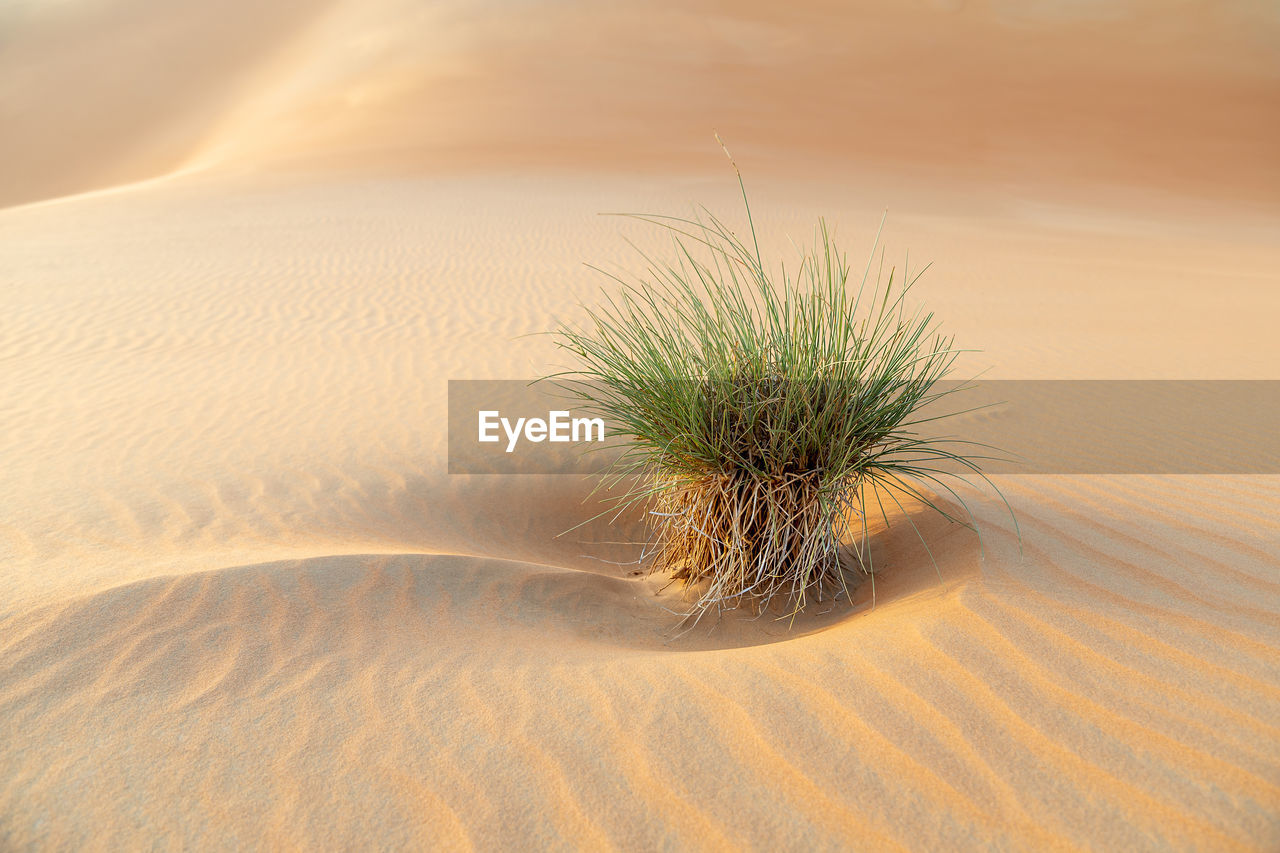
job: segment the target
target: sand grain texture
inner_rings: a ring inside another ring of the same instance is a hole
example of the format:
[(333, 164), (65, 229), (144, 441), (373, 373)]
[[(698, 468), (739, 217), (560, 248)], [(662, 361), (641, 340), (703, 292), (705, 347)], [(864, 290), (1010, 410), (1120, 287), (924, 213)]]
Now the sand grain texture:
[[(654, 235), (599, 211), (684, 211), (696, 200), (736, 217), (736, 189), (707, 129), (735, 130), (769, 251), (807, 237), (819, 213), (836, 223), (852, 255), (864, 252), (887, 203), (889, 251), (935, 261), (918, 292), (963, 344), (982, 347), (965, 364), (1004, 378), (1276, 378), (1280, 300), (1276, 20), (1263, 4), (1068, 4), (917, 3), (889, 13), (824, 8), (655, 10), (675, 26), (663, 40), (623, 12), (531, 3), (502, 19), (465, 4), (278, 4), (247, 41), (214, 25), (207, 4), (17, 4), (3, 11), (0, 83), (5, 122), (0, 247), (0, 841), (3, 849), (454, 848), (1276, 849), (1280, 833), (1280, 476), (1010, 476), (999, 479), (1022, 525), (1021, 545), (997, 502), (975, 503), (984, 538), (916, 512), (938, 570), (901, 517), (873, 538), (882, 574), (846, 605), (784, 623), (735, 619), (676, 638), (673, 590), (604, 561), (629, 558), (637, 519), (556, 535), (594, 513), (587, 479), (446, 474), (446, 380), (534, 376), (558, 363), (542, 332), (601, 286), (581, 262), (617, 263)], [(842, 107), (829, 133), (791, 131), (817, 110), (825, 86)], [(850, 41), (827, 38), (806, 62), (802, 43), (836, 14)], [(908, 113), (918, 122), (855, 135), (857, 107), (882, 120)], [(815, 92), (769, 122), (760, 113), (793, 91)], [(954, 78), (966, 38), (991, 49)], [(167, 78), (155, 70), (164, 55), (183, 67)], [(560, 66), (529, 64), (560, 45)], [(1027, 75), (999, 86), (1014, 59)], [(923, 49), (932, 61), (892, 72)], [(428, 31), (437, 49), (408, 51)]]

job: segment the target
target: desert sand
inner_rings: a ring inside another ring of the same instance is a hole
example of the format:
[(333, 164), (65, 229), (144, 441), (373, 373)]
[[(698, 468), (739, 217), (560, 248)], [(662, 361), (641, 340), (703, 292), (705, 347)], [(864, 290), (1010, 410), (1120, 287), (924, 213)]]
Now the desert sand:
[(867, 251), (885, 207), (888, 255), (934, 262), (915, 292), (971, 352), (963, 367), (1005, 379), (1279, 379), (1280, 340), (1280, 16), (1265, 2), (979, 2), (727, 4), (288, 2), (76, 2), (0, 6), (0, 739), (0, 846), (5, 849), (826, 848), (885, 849), (1278, 849), (1280, 841), (1280, 476), (1002, 475), (1022, 538), (997, 500), (973, 501), (983, 537), (911, 508), (937, 566), (901, 517), (873, 527), (879, 575), (844, 604), (811, 608), (794, 623), (732, 617), (679, 634), (680, 593), (625, 566), (643, 529), (635, 516), (557, 536), (597, 512), (588, 477), (450, 477), (446, 465), (447, 380), (534, 377), (562, 363), (544, 332), (604, 284), (584, 263), (627, 263), (652, 232), (602, 211), (687, 212), (695, 201), (742, 223), (735, 181), (710, 133), (719, 130), (745, 171), (766, 249), (782, 254), (826, 215), (854, 255)]

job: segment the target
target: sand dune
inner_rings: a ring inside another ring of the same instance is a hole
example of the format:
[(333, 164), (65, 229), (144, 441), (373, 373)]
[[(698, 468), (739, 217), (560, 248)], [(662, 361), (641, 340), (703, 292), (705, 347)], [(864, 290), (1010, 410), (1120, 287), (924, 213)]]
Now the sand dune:
[(1044, 188), (1087, 196), (1104, 188), (1141, 187), (1277, 208), (1280, 172), (1274, 141), (1280, 131), (1280, 17), (1268, 3), (1142, 0), (1072, 3), (1055, 0), (915, 0), (899, 4), (722, 2), (621, 4), (452, 2), (292, 0), (270, 5), (112, 0), (91, 5), (18, 3), (0, 21), (11, 35), (0, 59), (4, 90), (0, 158), (12, 166), (0, 203), (30, 201), (211, 164), (432, 175), (501, 171), (705, 172), (709, 126), (717, 127), (759, 174), (871, 177), (888, 168), (930, 182), (1033, 195)]
[[(1021, 524), (1021, 542), (998, 501), (975, 503), (984, 538), (909, 507), (933, 558), (900, 516), (872, 529), (877, 579), (788, 623), (733, 615), (681, 634), (678, 592), (628, 566), (643, 528), (634, 515), (559, 535), (598, 511), (589, 478), (448, 476), (445, 392), (449, 378), (531, 378), (559, 363), (544, 331), (602, 283), (582, 262), (626, 263), (624, 236), (650, 246), (655, 235), (603, 211), (685, 212), (695, 200), (737, 217), (737, 188), (708, 135), (711, 123), (737, 139), (767, 251), (782, 251), (827, 215), (854, 254), (866, 250), (886, 204), (888, 253), (935, 261), (917, 293), (973, 352), (963, 367), (1006, 378), (1275, 378), (1280, 279), (1274, 18), (1259, 4), (905, 4), (891, 13), (806, 7), (631, 11), (533, 3), (498, 15), (479, 5), (278, 4), (252, 28), (203, 3), (10, 4), (0, 18), (1, 159), (0, 295), (0, 848), (548, 848), (1275, 849), (1280, 833), (1280, 476), (1005, 476), (998, 479)], [(832, 93), (839, 117), (815, 130), (819, 105), (791, 93)]]
[[(1023, 559), (1008, 535), (994, 537), (980, 563), (972, 543), (947, 544), (940, 563), (946, 585), (901, 541), (897, 565), (923, 568), (886, 574), (875, 605), (812, 632), (756, 631), (753, 643), (722, 649), (723, 632), (668, 644), (670, 622), (642, 584), (550, 566), (449, 556), (333, 557), (150, 579), (29, 613), (6, 626), (3, 712), (24, 744), (4, 790), (11, 841), (57, 846), (159, 839), (165, 846), (227, 839), (288, 845), (359, 846), (373, 836), (388, 844), (569, 842), (585, 846), (741, 843), (923, 845), (1265, 847), (1277, 829), (1275, 619), (1247, 602), (1275, 602), (1276, 581), (1247, 540), (1209, 558), (1182, 555), (1140, 523), (1077, 518), (1054, 504), (1113, 484), (1101, 479), (1013, 488), (1033, 545)], [(1275, 511), (1275, 494), (1243, 501), (1234, 482), (1196, 481), (1214, 512)], [(1126, 482), (1126, 497), (1168, 502), (1168, 483)], [(1177, 543), (1197, 543), (1207, 532), (1179, 525)], [(43, 832), (27, 822), (48, 815)]]

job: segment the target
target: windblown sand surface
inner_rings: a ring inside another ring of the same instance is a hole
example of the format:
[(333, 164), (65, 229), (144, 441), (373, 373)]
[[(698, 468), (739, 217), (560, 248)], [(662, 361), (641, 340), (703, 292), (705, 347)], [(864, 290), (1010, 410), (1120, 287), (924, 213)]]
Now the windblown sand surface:
[(0, 296), (0, 847), (5, 849), (571, 847), (1278, 849), (1280, 837), (1280, 476), (1006, 476), (998, 480), (1022, 525), (1021, 546), (999, 502), (973, 502), (984, 538), (908, 507), (933, 549), (937, 570), (904, 519), (875, 529), (876, 587), (787, 623), (731, 618), (677, 637), (678, 592), (609, 562), (634, 557), (638, 519), (561, 533), (596, 513), (584, 478), (448, 476), (444, 409), (448, 379), (533, 377), (560, 363), (542, 332), (602, 284), (581, 262), (627, 262), (626, 235), (643, 243), (654, 235), (599, 211), (686, 212), (695, 200), (737, 218), (736, 184), (709, 135), (718, 126), (746, 170), (766, 247), (781, 252), (825, 214), (857, 256), (889, 205), (888, 253), (935, 261), (917, 294), (974, 353), (964, 365), (1003, 378), (1280, 378), (1280, 21), (1266, 3), (917, 3), (891, 13), (824, 8), (597, 11), (566, 4), (280, 3), (251, 25), (213, 5), (122, 2), (0, 6)]

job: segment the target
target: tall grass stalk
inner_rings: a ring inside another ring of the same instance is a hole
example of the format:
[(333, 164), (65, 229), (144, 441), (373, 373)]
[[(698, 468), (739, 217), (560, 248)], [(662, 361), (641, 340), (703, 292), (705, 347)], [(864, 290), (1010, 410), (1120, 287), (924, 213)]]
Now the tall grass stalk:
[[(761, 254), (741, 174), (737, 174), (750, 229), (749, 245), (704, 207), (690, 218), (626, 214), (670, 232), (672, 253), (664, 259), (640, 251), (646, 270), (637, 276), (607, 274), (615, 287), (582, 325), (559, 327), (555, 339), (577, 361), (577, 370), (564, 374), (583, 408), (608, 419), (630, 444), (604, 483), (625, 485), (616, 508), (644, 505), (651, 523), (650, 568), (687, 583), (693, 602), (689, 615), (695, 620), (710, 611), (786, 602), (792, 616), (810, 600), (848, 593), (845, 567), (871, 572), (866, 502), (874, 505), (888, 524), (888, 507), (918, 500), (953, 521), (973, 527), (972, 515), (947, 479), (981, 473), (978, 456), (964, 442), (920, 436), (921, 408), (956, 390), (935, 387), (952, 370), (959, 350), (938, 329), (933, 313), (910, 307), (905, 299), (918, 278), (905, 279), (890, 268), (886, 279), (879, 231), (862, 273), (854, 274), (825, 221), (793, 267), (767, 265)], [(934, 497), (934, 487), (955, 499), (953, 505)]]

